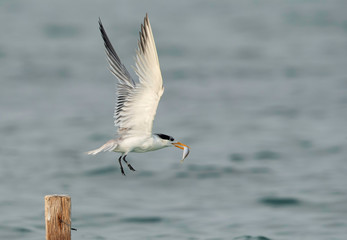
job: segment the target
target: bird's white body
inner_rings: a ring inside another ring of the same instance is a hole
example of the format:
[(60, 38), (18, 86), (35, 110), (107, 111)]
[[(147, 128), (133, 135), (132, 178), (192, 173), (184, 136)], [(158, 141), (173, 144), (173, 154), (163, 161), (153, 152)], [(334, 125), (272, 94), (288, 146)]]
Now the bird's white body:
[(115, 119), (114, 123), (118, 130), (118, 138), (110, 140), (99, 148), (88, 152), (88, 154), (94, 155), (103, 151), (111, 151), (123, 153), (119, 159), (119, 161), (123, 175), (124, 173), (121, 163), (121, 157), (127, 163), (130, 169), (134, 171), (130, 164), (124, 159), (129, 152), (136, 152), (140, 153), (157, 150), (165, 147), (174, 146), (182, 149), (189, 148), (185, 145), (178, 142), (174, 142), (174, 138), (164, 134), (152, 134), (152, 127), (158, 104), (162, 95), (164, 90), (160, 67), (157, 53), (152, 31), (147, 14), (141, 27), (140, 36), (136, 53), (134, 70), (139, 79), (138, 83), (134, 82), (124, 65), (122, 64), (107, 35), (100, 20), (99, 21), (99, 26), (104, 43), (110, 70), (118, 79), (117, 98), (117, 102), (114, 115)]
[(152, 151), (158, 150), (162, 148), (173, 146), (171, 143), (167, 141), (163, 142), (160, 138), (155, 135), (153, 135), (149, 137), (140, 136), (136, 136), (114, 139), (109, 140), (109, 141), (99, 148), (92, 151), (88, 152), (88, 154), (94, 155), (102, 151), (111, 151), (118, 152), (126, 154), (130, 152), (142, 153)]
[[(153, 137), (147, 138), (141, 142), (137, 142), (138, 144), (132, 151), (132, 152), (141, 153), (158, 150), (166, 147), (170, 147), (173, 146), (172, 144), (168, 142), (167, 144), (163, 142), (157, 137), (151, 136)], [(138, 139), (134, 139), (135, 143)]]

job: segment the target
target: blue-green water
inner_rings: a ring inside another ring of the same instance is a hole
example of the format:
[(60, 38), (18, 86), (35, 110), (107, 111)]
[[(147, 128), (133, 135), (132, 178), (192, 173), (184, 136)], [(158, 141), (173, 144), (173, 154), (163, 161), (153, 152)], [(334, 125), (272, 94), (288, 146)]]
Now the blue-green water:
[[(0, 1), (0, 182), (0, 239), (41, 239), (45, 238), (44, 219), (44, 196), (50, 194), (69, 194), (72, 198), (72, 225), (79, 230), (71, 233), (73, 239), (268, 239), (343, 240), (347, 237), (347, 1), (181, 1), (12, 1)], [(165, 88), (154, 125), (154, 131), (166, 133), (191, 146), (191, 153), (183, 165), (179, 162), (182, 152), (172, 148), (144, 154), (129, 154), (128, 159), (137, 171), (122, 176), (116, 161), (118, 154), (106, 153), (91, 157), (83, 153), (99, 146), (114, 135), (113, 118), (115, 80), (108, 71), (102, 42), (98, 29), (97, 21), (100, 16), (111, 39), (122, 60), (130, 71), (137, 42), (139, 27), (146, 12), (149, 14), (158, 50)]]

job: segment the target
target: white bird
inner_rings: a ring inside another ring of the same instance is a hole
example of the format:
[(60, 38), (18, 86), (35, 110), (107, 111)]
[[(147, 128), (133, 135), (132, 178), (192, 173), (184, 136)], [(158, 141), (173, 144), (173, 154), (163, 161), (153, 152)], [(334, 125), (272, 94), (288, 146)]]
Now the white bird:
[(157, 150), (165, 147), (174, 146), (184, 150), (182, 161), (189, 155), (189, 147), (183, 143), (177, 142), (171, 136), (164, 134), (152, 134), (152, 127), (158, 104), (164, 91), (162, 77), (157, 52), (149, 20), (147, 13), (143, 25), (141, 24), (140, 38), (138, 42), (138, 48), (136, 52), (135, 65), (134, 69), (139, 79), (138, 83), (134, 82), (126, 68), (121, 62), (107, 35), (100, 19), (99, 20), (99, 27), (104, 43), (110, 70), (118, 80), (117, 89), (117, 102), (114, 114), (114, 122), (116, 127), (118, 127), (118, 138), (110, 140), (99, 148), (86, 153), (93, 155), (103, 151), (110, 151), (122, 153), (118, 160), (122, 174), (125, 175), (122, 165), (122, 160), (127, 164), (130, 170), (135, 171), (135, 169), (127, 162), (126, 157), (129, 152), (135, 152), (140, 153)]

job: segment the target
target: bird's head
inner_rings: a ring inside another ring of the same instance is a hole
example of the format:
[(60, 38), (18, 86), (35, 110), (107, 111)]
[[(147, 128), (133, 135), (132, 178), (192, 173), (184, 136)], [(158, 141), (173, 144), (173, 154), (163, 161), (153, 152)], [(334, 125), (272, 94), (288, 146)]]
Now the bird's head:
[(158, 136), (159, 140), (165, 147), (174, 146), (183, 150), (184, 150), (183, 155), (183, 159), (180, 161), (182, 161), (188, 156), (190, 147), (180, 142), (176, 141), (175, 140), (174, 138), (168, 135), (164, 134), (156, 134), (154, 135)]
[(164, 145), (169, 146), (173, 146), (177, 147), (181, 149), (184, 149), (184, 147), (188, 147), (189, 148), (188, 146), (182, 143), (175, 141), (175, 139), (171, 136), (164, 134), (158, 133), (154, 134), (157, 136), (160, 142)]

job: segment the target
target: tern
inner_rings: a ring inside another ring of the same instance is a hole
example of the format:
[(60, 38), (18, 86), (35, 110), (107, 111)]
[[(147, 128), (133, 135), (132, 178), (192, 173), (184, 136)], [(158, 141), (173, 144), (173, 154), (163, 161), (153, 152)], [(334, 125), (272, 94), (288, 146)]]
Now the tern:
[(122, 164), (122, 160), (126, 163), (130, 170), (135, 171), (131, 164), (127, 162), (126, 158), (129, 152), (141, 153), (158, 150), (167, 147), (174, 146), (184, 150), (181, 162), (189, 155), (189, 147), (181, 142), (176, 141), (173, 137), (166, 134), (158, 133), (152, 134), (153, 121), (155, 117), (159, 101), (164, 91), (163, 82), (157, 52), (149, 19), (147, 13), (139, 33), (140, 37), (136, 53), (134, 70), (139, 80), (137, 83), (133, 80), (114, 49), (99, 18), (99, 27), (104, 44), (110, 71), (118, 80), (117, 87), (117, 101), (114, 113), (114, 123), (117, 128), (117, 132), (118, 138), (110, 140), (100, 147), (86, 153), (90, 155), (94, 155), (106, 151), (112, 151), (122, 153), (118, 159), (121, 172), (124, 176), (125, 174)]

